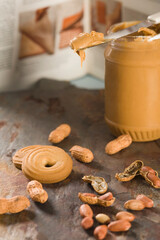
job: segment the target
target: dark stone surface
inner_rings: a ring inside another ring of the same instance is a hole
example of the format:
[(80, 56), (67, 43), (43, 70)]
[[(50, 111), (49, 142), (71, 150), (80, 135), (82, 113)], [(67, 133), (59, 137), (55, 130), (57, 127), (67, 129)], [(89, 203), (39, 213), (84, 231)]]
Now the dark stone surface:
[(92, 150), (95, 157), (92, 163), (88, 164), (81, 163), (73, 159), (73, 170), (70, 176), (64, 181), (56, 184), (44, 185), (49, 195), (49, 200), (43, 205), (31, 201), (31, 206), (29, 209), (17, 214), (10, 215), (8, 214), (0, 216), (0, 239), (13, 240), (66, 240), (70, 239), (75, 240), (93, 240), (93, 228), (86, 232), (80, 227), (81, 218), (79, 214), (79, 207), (81, 203), (77, 196), (79, 192), (94, 192), (90, 186), (81, 180), (82, 176), (90, 174), (104, 177), (108, 183), (109, 189), (113, 193), (116, 198), (114, 205), (108, 208), (93, 206), (94, 215), (101, 212), (108, 214), (113, 221), (116, 213), (121, 210), (124, 210), (123, 205), (126, 200), (135, 198), (137, 194), (143, 193), (150, 197), (154, 200), (155, 205), (153, 209), (145, 209), (139, 212), (134, 212), (137, 219), (133, 222), (132, 227), (127, 233), (121, 233), (117, 234), (109, 233), (106, 239), (131, 240), (160, 240), (160, 190), (152, 188), (141, 177), (137, 177), (130, 182), (122, 183), (118, 182), (114, 177), (116, 172), (120, 172), (133, 161), (137, 159), (143, 160), (145, 164), (150, 166), (160, 172), (160, 141), (144, 143), (134, 143), (128, 148), (112, 156), (105, 155), (104, 148), (106, 143), (114, 138), (110, 133), (104, 121), (104, 94), (103, 90), (89, 90), (79, 89), (65, 82), (59, 82), (47, 80), (42, 80), (31, 90), (20, 92), (0, 94), (0, 137), (1, 141), (0, 148), (0, 197), (10, 197), (21, 194), (27, 196), (26, 187), (28, 181), (20, 170), (16, 169), (12, 163), (11, 159), (16, 150), (26, 146), (35, 144), (50, 145), (48, 142), (48, 133), (62, 123), (67, 123), (71, 125), (72, 129), (71, 135), (61, 143), (57, 145), (68, 152), (71, 147), (76, 144), (86, 147)]

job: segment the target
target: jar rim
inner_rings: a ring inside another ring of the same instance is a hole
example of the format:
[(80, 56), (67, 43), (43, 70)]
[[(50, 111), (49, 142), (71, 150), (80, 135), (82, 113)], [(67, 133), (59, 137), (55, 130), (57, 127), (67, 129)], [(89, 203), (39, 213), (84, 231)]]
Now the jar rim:
[[(111, 41), (112, 43), (116, 41), (121, 42), (125, 42), (126, 40), (131, 41), (136, 40), (137, 42), (141, 42), (149, 40), (152, 36), (145, 36), (141, 35), (135, 36), (128, 35)], [(141, 22), (142, 21), (126, 21), (118, 23), (112, 25), (109, 29), (107, 33), (107, 34), (111, 34), (118, 31), (114, 30), (116, 31), (113, 31), (114, 29), (115, 28), (119, 26), (120, 26), (124, 27), (122, 29), (118, 29), (118, 30), (122, 30), (129, 27), (137, 24)], [(137, 41), (140, 40), (142, 41)]]

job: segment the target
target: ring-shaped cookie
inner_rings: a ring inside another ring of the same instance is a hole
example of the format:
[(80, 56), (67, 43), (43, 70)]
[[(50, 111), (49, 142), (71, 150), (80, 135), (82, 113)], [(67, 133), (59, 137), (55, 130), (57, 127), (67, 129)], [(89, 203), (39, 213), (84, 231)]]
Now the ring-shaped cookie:
[(20, 169), (22, 168), (22, 162), (24, 158), (26, 155), (27, 154), (32, 150), (38, 147), (41, 147), (41, 145), (30, 145), (32, 146), (28, 146), (20, 149), (13, 155), (12, 160), (15, 166)]
[(42, 183), (54, 183), (59, 182), (67, 178), (71, 172), (72, 170), (72, 165), (73, 165), (71, 157), (62, 149), (54, 146), (42, 146), (37, 148), (36, 148), (29, 152), (24, 159), (22, 163), (22, 170), (26, 177), (32, 180), (33, 179), (38, 181)]

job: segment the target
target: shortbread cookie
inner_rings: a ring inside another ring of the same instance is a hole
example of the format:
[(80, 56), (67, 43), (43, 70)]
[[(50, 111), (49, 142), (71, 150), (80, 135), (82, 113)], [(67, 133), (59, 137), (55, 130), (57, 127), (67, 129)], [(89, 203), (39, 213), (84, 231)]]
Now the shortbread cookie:
[(12, 160), (15, 166), (20, 169), (22, 168), (22, 162), (24, 158), (26, 155), (27, 154), (33, 149), (41, 146), (39, 145), (30, 145), (32, 146), (28, 146), (20, 149), (16, 152), (12, 158)]
[(38, 181), (42, 183), (54, 183), (59, 182), (67, 178), (71, 172), (72, 170), (72, 165), (73, 165), (71, 157), (62, 149), (54, 146), (39, 146), (41, 147), (34, 148), (25, 156), (22, 162), (22, 170), (25, 176), (30, 179), (33, 180), (33, 179)]

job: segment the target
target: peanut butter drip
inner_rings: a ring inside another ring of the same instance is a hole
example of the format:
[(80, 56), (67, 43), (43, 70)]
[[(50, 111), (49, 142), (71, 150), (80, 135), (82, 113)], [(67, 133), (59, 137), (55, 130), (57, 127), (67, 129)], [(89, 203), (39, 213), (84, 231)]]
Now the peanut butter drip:
[(81, 68), (84, 60), (85, 60), (86, 54), (85, 56), (85, 51), (84, 50), (80, 50), (75, 52), (80, 56), (81, 62)]
[(104, 42), (104, 35), (105, 34), (93, 31), (90, 33), (81, 33), (76, 37), (72, 40), (71, 41), (71, 48), (80, 56), (81, 60), (81, 67), (82, 65), (82, 64), (85, 59), (85, 53), (83, 49), (97, 45)]

